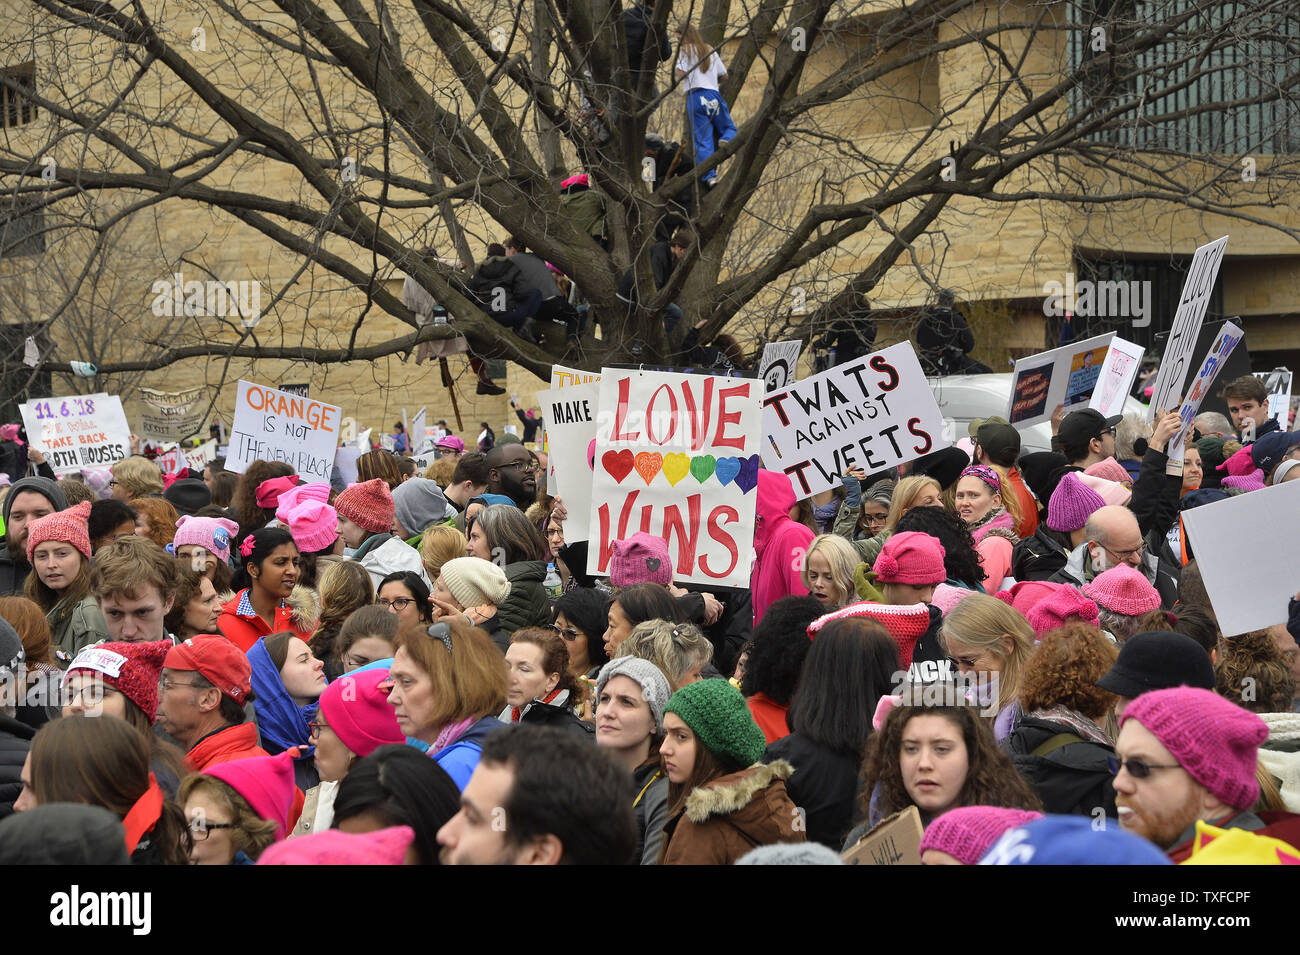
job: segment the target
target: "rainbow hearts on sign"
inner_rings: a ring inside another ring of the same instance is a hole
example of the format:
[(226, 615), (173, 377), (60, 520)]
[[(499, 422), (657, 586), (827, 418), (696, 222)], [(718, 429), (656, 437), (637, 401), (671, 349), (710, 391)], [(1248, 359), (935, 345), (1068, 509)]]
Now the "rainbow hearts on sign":
[(716, 474), (720, 483), (725, 486), (732, 482), (740, 473), (742, 465), (741, 459), (734, 457), (726, 457), (716, 460)]
[(714, 473), (716, 465), (716, 458), (712, 455), (702, 455), (691, 458), (690, 469), (691, 474), (702, 484)]
[(619, 484), (632, 471), (635, 465), (634, 453), (627, 449), (617, 451), (611, 450), (605, 452), (601, 459), (602, 466)]
[(651, 484), (655, 476), (662, 469), (664, 462), (663, 455), (657, 452), (641, 452), (635, 455), (635, 468), (645, 481), (647, 485)]
[(757, 486), (757, 477), (760, 467), (759, 455), (755, 454), (742, 460), (741, 469), (736, 478), (736, 484), (746, 495)]
[(671, 453), (663, 457), (663, 473), (673, 487), (684, 478), (691, 471), (691, 462), (689, 457), (682, 453)]

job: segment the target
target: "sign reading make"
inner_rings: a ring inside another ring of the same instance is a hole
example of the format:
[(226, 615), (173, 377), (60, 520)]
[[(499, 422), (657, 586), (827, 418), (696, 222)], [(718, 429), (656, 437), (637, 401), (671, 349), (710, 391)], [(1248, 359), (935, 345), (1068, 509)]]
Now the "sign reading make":
[(307, 481), (328, 483), (338, 442), (342, 408), (242, 380), (238, 384), (235, 415), (229, 442), (226, 470), (242, 474), (254, 460), (280, 461), (288, 464)]
[(764, 397), (762, 455), (766, 469), (788, 474), (798, 500), (840, 485), (840, 477), (850, 468), (861, 467), (870, 473), (893, 467), (947, 446), (942, 415), (910, 343), (903, 342), (804, 380)]

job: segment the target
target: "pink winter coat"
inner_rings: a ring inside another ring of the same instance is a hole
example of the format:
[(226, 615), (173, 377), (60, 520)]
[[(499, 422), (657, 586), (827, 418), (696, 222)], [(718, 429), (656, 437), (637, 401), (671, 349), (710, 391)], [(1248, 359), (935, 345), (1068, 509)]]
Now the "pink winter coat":
[(755, 537), (756, 559), (751, 578), (751, 595), (755, 628), (771, 604), (780, 598), (791, 595), (808, 595), (801, 577), (804, 557), (815, 535), (808, 527), (791, 519), (788, 512), (797, 502), (788, 476), (761, 469), (758, 474)]

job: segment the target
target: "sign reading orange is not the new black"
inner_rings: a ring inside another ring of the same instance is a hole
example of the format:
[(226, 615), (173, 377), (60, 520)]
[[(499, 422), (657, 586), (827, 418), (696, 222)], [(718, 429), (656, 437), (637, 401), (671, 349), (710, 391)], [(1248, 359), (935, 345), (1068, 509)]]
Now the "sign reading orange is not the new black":
[(238, 387), (235, 413), (229, 441), (226, 470), (242, 474), (254, 460), (280, 461), (291, 465), (297, 474), (310, 483), (328, 482), (339, 438), (341, 408), (277, 389), (241, 380)]

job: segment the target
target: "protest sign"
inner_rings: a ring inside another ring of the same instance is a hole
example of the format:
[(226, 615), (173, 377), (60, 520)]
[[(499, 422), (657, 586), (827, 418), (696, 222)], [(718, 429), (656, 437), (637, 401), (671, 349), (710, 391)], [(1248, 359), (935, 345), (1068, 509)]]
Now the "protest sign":
[(547, 435), (556, 437), (548, 457), (547, 493), (562, 498), (568, 513), (564, 526), (567, 541), (588, 539), (593, 477), (588, 450), (596, 434), (600, 382), (593, 382), (538, 392), (536, 396), (541, 409)]
[(288, 394), (304, 397), (308, 397), (309, 393), (309, 384), (284, 384), (280, 386), (280, 390)]
[(1202, 401), (1229, 355), (1244, 336), (1244, 332), (1230, 321), (1225, 323), (1192, 382), (1192, 386), (1179, 411), (1182, 423), (1180, 429), (1168, 442), (1166, 474), (1174, 475), (1182, 474), (1183, 448), (1184, 442)]
[(1115, 333), (1108, 333), (1019, 359), (1015, 363), (1012, 387), (1007, 416), (1009, 422), (1020, 429), (1051, 419), (1055, 407), (1063, 405), (1069, 410), (1088, 405), (1095, 391)]
[(188, 467), (196, 471), (202, 471), (219, 456), (217, 442), (214, 438), (202, 444), (196, 448), (186, 452)]
[(601, 375), (589, 531), (589, 573), (607, 576), (613, 543), (641, 530), (666, 541), (676, 581), (748, 587), (752, 560), (762, 418), (760, 406), (761, 386), (755, 379), (721, 379), (714, 376), (604, 368)]
[(1269, 372), (1253, 372), (1254, 375), (1262, 380), (1269, 394), (1268, 401), (1268, 409), (1269, 417), (1277, 421), (1283, 431), (1289, 430), (1290, 420), (1289, 416), (1292, 386), (1292, 372), (1284, 368), (1277, 368)]
[(173, 474), (188, 466), (188, 459), (177, 445), (170, 445), (154, 459), (154, 463), (158, 466), (161, 472), (167, 474)]
[(358, 471), (357, 462), (363, 451), (353, 446), (342, 446), (337, 449), (334, 460), (334, 464), (339, 470), (345, 484), (355, 484), (358, 480)]
[(1295, 568), (1300, 565), (1300, 481), (1290, 481), (1184, 511), (1181, 518), (1222, 634), (1227, 638), (1288, 621), (1288, 602), (1298, 591)]
[(242, 474), (254, 460), (281, 461), (290, 464), (298, 474), (308, 482), (328, 482), (337, 447), (342, 413), (341, 408), (246, 381), (239, 380), (226, 470)]
[(551, 390), (576, 385), (598, 382), (602, 379), (600, 374), (567, 367), (555, 363), (552, 367), (551, 380)]
[(797, 366), (803, 345), (800, 339), (766, 343), (760, 364), (759, 377), (764, 383), (766, 392), (770, 393), (784, 388), (794, 383), (797, 376)]
[(911, 344), (905, 341), (852, 362), (838, 366), (764, 397), (762, 457), (766, 468), (789, 475), (797, 500), (840, 485), (840, 476), (851, 467), (864, 467), (869, 473), (887, 469), (947, 446), (943, 418)]
[(1126, 400), (1139, 370), (1145, 349), (1141, 346), (1116, 337), (1111, 343), (1101, 368), (1096, 387), (1087, 406), (1098, 411), (1107, 418), (1123, 414)]
[(923, 834), (923, 830), (918, 809), (913, 805), (883, 820), (876, 827), (842, 855), (845, 865), (921, 865), (920, 846)]
[(33, 446), (45, 453), (55, 474), (64, 474), (90, 467), (108, 467), (130, 455), (130, 428), (118, 397), (98, 393), (84, 396), (56, 397), (20, 404), (20, 411), (28, 437)]
[(178, 442), (195, 434), (201, 429), (206, 409), (201, 399), (204, 389), (193, 389), (182, 392), (161, 392), (139, 387), (138, 392), (143, 405), (140, 420), (139, 436), (145, 441), (168, 442)]
[(1222, 261), (1228, 238), (1224, 236), (1196, 249), (1182, 290), (1174, 319), (1156, 377), (1146, 420), (1153, 421), (1158, 409), (1170, 409), (1176, 406), (1185, 393), (1184, 386), (1194, 356), (1197, 337), (1208, 306)]
[(427, 406), (420, 409), (412, 419), (408, 431), (408, 441), (410, 445), (409, 451), (414, 454), (419, 454), (424, 452), (427, 440)]

